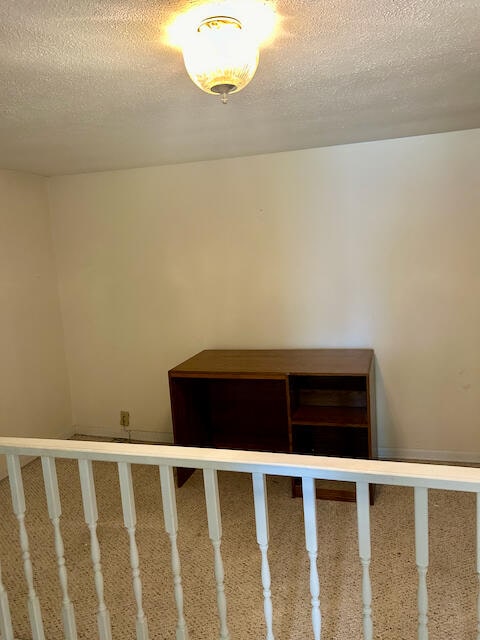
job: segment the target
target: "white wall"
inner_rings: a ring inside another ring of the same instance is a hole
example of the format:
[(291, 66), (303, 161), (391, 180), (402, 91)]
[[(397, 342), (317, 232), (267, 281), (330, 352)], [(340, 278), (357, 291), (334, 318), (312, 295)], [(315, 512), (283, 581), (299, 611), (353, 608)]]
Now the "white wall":
[[(0, 171), (0, 432), (0, 436), (63, 437), (71, 433), (71, 412), (56, 275), (52, 248), (45, 178), (7, 171)], [(0, 461), (0, 478), (4, 471), (3, 461)]]
[(468, 131), (220, 161), (52, 178), (49, 187), (75, 424), (89, 432), (116, 432), (120, 408), (130, 410), (134, 429), (170, 431), (167, 369), (204, 348), (237, 348), (365, 346), (375, 348), (378, 364), (379, 444), (384, 454), (423, 457), (427, 455), (480, 460), (479, 414), (480, 354), (480, 181), (478, 177), (480, 130)]

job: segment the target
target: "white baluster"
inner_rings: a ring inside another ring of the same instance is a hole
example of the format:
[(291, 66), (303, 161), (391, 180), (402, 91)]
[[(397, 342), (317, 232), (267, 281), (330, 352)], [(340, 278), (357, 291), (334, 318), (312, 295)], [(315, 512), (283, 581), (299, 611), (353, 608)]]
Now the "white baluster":
[(79, 465), (80, 479), (85, 519), (90, 532), (91, 555), (94, 573), (94, 577), (98, 603), (97, 618), (97, 622), (100, 640), (111, 640), (111, 631), (110, 616), (104, 600), (104, 585), (101, 564), (101, 554), (96, 529), (97, 529), (98, 513), (91, 460), (79, 459)]
[(219, 499), (217, 471), (209, 468), (203, 471), (209, 534), (214, 550), (214, 567), (216, 583), (217, 599), (220, 627), (220, 636), (221, 640), (229, 640), (229, 634), (227, 625), (226, 602), (224, 587), (224, 572), (223, 563), (220, 550), (222, 533), (221, 515)]
[(310, 561), (310, 586), (312, 613), (312, 624), (315, 640), (320, 640), (321, 634), (321, 615), (319, 598), (320, 594), (320, 588), (317, 564), (318, 545), (317, 538), (316, 496), (315, 481), (313, 478), (302, 477), (302, 483), (304, 518), (306, 547)]
[(476, 562), (478, 583), (477, 606), (477, 640), (480, 640), (480, 493), (477, 493), (476, 508)]
[(0, 565), (0, 638), (3, 640), (14, 640), (13, 630), (12, 628), (10, 611), (7, 592), (2, 581), (2, 577), (1, 564)]
[(270, 569), (268, 559), (269, 533), (269, 523), (267, 501), (266, 479), (264, 474), (256, 473), (252, 473), (257, 541), (261, 552), (262, 559), (261, 572), (264, 600), (264, 613), (266, 625), (266, 640), (274, 640), (273, 627), (273, 615), (271, 595), (271, 582)]
[(369, 488), (368, 483), (358, 482), (356, 486), (357, 515), (358, 527), (359, 554), (362, 566), (362, 589), (363, 611), (363, 622), (364, 640), (373, 640), (372, 612), (371, 606), (372, 602), (372, 597), (371, 584), (369, 572), (371, 557)]
[(39, 600), (35, 590), (33, 576), (33, 569), (30, 556), (29, 540), (25, 524), (25, 514), (26, 508), (23, 484), (20, 465), (18, 456), (11, 455), (7, 455), (7, 465), (12, 498), (13, 510), (18, 520), (20, 543), (23, 561), (25, 578), (28, 588), (28, 610), (33, 640), (44, 640), (44, 632)]
[(184, 615), (184, 604), (182, 583), (181, 576), (181, 566), (177, 543), (178, 526), (178, 522), (173, 471), (172, 467), (161, 465), (160, 470), (161, 489), (163, 506), (165, 529), (170, 538), (171, 546), (171, 562), (174, 585), (174, 594), (177, 610), (176, 640), (188, 640), (188, 632)]
[(425, 488), (415, 487), (414, 493), (415, 503), (415, 533), (416, 555), (416, 562), (419, 576), (418, 589), (418, 640), (428, 640), (428, 596), (426, 578), (428, 567), (428, 558), (429, 554), (428, 545), (428, 490)]
[(62, 617), (65, 633), (66, 640), (76, 640), (77, 636), (75, 618), (73, 606), (68, 593), (68, 580), (64, 554), (64, 546), (60, 526), (61, 507), (56, 469), (55, 463), (55, 459), (50, 457), (41, 457), (42, 467), (49, 515), (54, 529), (54, 535), (55, 547), (59, 577), (62, 594)]
[(136, 628), (136, 632), (137, 640), (148, 640), (148, 626), (146, 617), (144, 613), (142, 599), (142, 584), (140, 576), (139, 559), (138, 549), (135, 536), (136, 526), (136, 514), (131, 469), (131, 465), (127, 463), (119, 462), (118, 467), (124, 522), (126, 528), (129, 536), (130, 554), (130, 562), (132, 571), (133, 589), (137, 607)]

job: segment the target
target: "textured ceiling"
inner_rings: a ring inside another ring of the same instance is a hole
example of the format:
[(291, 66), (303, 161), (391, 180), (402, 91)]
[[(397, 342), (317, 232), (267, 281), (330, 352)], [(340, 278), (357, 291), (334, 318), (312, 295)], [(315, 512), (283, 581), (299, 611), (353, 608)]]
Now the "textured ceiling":
[(467, 128), (480, 127), (480, 0), (278, 0), (275, 4), (283, 22), (273, 43), (262, 50), (259, 68), (251, 84), (224, 106), (218, 99), (201, 92), (187, 77), (180, 52), (161, 41), (164, 28), (176, 13), (198, 3), (184, 0), (2, 0), (0, 7), (0, 167), (30, 171), (48, 175), (172, 163), (303, 148)]

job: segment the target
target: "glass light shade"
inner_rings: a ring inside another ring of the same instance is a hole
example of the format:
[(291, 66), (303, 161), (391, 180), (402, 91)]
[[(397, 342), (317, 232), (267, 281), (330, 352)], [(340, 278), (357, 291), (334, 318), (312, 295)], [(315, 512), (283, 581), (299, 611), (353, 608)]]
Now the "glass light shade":
[(224, 17), (214, 17), (203, 21), (197, 30), (183, 49), (184, 62), (188, 73), (194, 83), (205, 92), (224, 95), (239, 91), (247, 85), (253, 77), (258, 66), (259, 52), (256, 44), (242, 28), (240, 22), (232, 18)]

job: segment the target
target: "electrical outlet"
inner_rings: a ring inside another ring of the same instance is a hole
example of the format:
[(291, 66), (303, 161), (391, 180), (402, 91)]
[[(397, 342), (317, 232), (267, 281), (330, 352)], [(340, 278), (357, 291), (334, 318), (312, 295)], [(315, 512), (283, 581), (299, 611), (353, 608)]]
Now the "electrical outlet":
[(130, 422), (130, 418), (129, 411), (122, 411), (124, 410), (120, 411), (120, 425), (125, 428), (129, 427)]

